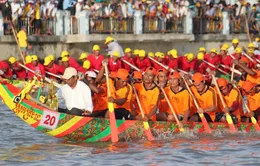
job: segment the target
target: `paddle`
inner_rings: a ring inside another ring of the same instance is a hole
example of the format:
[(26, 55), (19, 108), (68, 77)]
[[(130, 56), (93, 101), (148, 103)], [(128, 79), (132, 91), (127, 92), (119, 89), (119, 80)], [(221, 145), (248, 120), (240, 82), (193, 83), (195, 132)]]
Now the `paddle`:
[[(228, 66), (226, 66), (222, 64), (220, 64), (220, 66), (229, 70), (232, 72), (232, 68)], [(234, 73), (239, 74), (237, 75), (242, 75), (242, 73), (236, 69), (234, 69)]]
[(172, 106), (166, 93), (162, 87), (160, 87), (161, 91), (162, 91), (167, 102), (169, 106), (176, 121), (180, 131), (183, 132), (184, 132), (183, 124), (180, 122), (175, 112), (175, 111)]
[(231, 77), (230, 81), (233, 81), (234, 77), (235, 66), (234, 62), (232, 65), (231, 72)]
[[(244, 101), (241, 93), (240, 92), (240, 91), (236, 85), (237, 84), (233, 84), (234, 87), (237, 88), (237, 89), (239, 93), (239, 97), (241, 98), (242, 102), (244, 105), (248, 113), (250, 113), (251, 112), (248, 106)], [(251, 118), (251, 122), (253, 123), (256, 130), (256, 131), (260, 131), (260, 127), (257, 121), (254, 116), (249, 117)]]
[[(203, 113), (199, 113), (199, 115), (204, 126), (206, 132), (208, 133), (212, 133), (212, 132), (206, 119), (205, 118), (204, 114)], [(182, 77), (183, 79), (187, 89), (191, 96), (197, 109), (200, 109), (199, 105), (195, 97), (190, 88), (188, 84), (184, 78), (182, 75)]]
[[(111, 141), (114, 142), (118, 142), (118, 134), (116, 122), (114, 111), (114, 107), (113, 103), (109, 102), (108, 103), (109, 119), (110, 120), (111, 136)], [(109, 80), (108, 74), (108, 70), (107, 63), (104, 64), (104, 65), (106, 77), (107, 89), (108, 97), (112, 96), (111, 95)]]
[[(20, 62), (19, 64), (20, 66), (33, 73), (36, 74), (36, 72), (29, 68), (24, 65), (23, 66)], [(61, 88), (62, 86), (62, 85), (55, 82), (54, 83), (53, 81), (54, 86), (56, 86), (57, 88)], [(49, 83), (51, 83), (52, 82), (49, 78), (45, 77), (45, 80)], [(41, 77), (43, 76), (39, 75), (37, 75)]]
[(230, 74), (223, 70), (219, 68), (218, 68), (214, 65), (207, 61), (203, 60), (202, 59), (203, 62), (212, 67), (218, 70), (224, 74), (229, 75), (230, 75)]
[(120, 60), (122, 61), (137, 71), (141, 71), (141, 70), (127, 61), (123, 59)]
[[(229, 125), (230, 131), (233, 132), (237, 132), (237, 130), (234, 125), (232, 118), (228, 112), (226, 112), (225, 115), (226, 115), (226, 119)], [(224, 108), (228, 107), (227, 106), (220, 91), (220, 90), (215, 77), (216, 76), (212, 75), (213, 81), (216, 87), (217, 91), (219, 94), (221, 102)]]
[[(144, 129), (145, 129), (145, 133), (149, 141), (155, 140), (154, 139), (154, 138), (150, 129), (149, 123), (147, 121), (143, 121)], [(143, 111), (138, 95), (136, 90), (132, 82), (133, 93), (134, 92), (137, 102), (139, 108), (142, 116), (142, 118), (144, 118), (144, 114)]]
[(55, 74), (47, 71), (45, 71), (46, 73), (57, 78), (61, 79), (61, 76)]

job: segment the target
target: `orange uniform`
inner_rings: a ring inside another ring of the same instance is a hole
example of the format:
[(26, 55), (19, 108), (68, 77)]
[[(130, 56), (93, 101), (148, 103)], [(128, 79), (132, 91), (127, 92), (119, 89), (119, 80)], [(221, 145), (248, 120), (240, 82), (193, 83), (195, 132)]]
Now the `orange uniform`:
[[(136, 83), (134, 86), (137, 92), (142, 108), (145, 115), (148, 115), (151, 111), (152, 108), (157, 105), (159, 93), (160, 93), (159, 89), (156, 86), (152, 89), (147, 90), (144, 86), (143, 83)], [(150, 118), (153, 120), (156, 120), (156, 115), (154, 115)]]
[(106, 83), (104, 83), (97, 86), (100, 87), (104, 90), (104, 92), (99, 94), (95, 93), (94, 94), (92, 97), (93, 104), (94, 106), (93, 111), (100, 111), (107, 110), (108, 103), (107, 92), (107, 87)]
[[(199, 94), (199, 92), (197, 90), (193, 85), (191, 88), (191, 89), (198, 103), (200, 108), (204, 109), (215, 105), (217, 108), (217, 96), (216, 92), (214, 88), (210, 86), (208, 86), (206, 92), (202, 93), (204, 94)], [(215, 121), (216, 113), (216, 111), (212, 112), (206, 112), (211, 118), (212, 121)], [(198, 111), (193, 107), (192, 108), (192, 112), (195, 113)]]
[(124, 108), (130, 112), (131, 110), (131, 106), (132, 92), (133, 94), (131, 85), (127, 84), (128, 85), (124, 87), (117, 90), (115, 88), (113, 85), (114, 85), (114, 82), (111, 78), (110, 80), (111, 92), (111, 96), (116, 99), (125, 98), (126, 98), (126, 102), (122, 105), (116, 105), (118, 104), (114, 103), (114, 108)]
[[(179, 115), (185, 115), (186, 111), (190, 110), (190, 104), (192, 100), (190, 95), (188, 91), (187, 90), (183, 88), (178, 92), (176, 93), (171, 90), (170, 86), (169, 86), (165, 88), (165, 92), (170, 101), (171, 104), (175, 112)], [(172, 114), (172, 112), (170, 108), (167, 103), (165, 104), (168, 106), (167, 111), (170, 114)]]
[[(256, 71), (256, 75), (252, 76), (248, 74), (246, 76), (246, 81), (249, 81), (253, 83), (259, 84), (260, 82), (260, 71), (252, 69), (255, 73)], [(241, 87), (244, 81), (242, 80), (240, 80), (238, 84), (240, 87)]]
[(257, 92), (259, 93), (255, 93), (252, 97), (251, 95), (247, 95), (248, 106), (251, 112), (252, 111), (256, 111), (260, 106), (260, 92)]

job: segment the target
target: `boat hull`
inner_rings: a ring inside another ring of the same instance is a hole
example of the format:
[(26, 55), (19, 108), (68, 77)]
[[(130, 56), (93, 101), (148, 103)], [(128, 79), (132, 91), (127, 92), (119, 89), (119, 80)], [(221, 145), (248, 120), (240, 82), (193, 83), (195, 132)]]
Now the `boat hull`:
[[(110, 141), (111, 136), (111, 132), (108, 119), (87, 117), (70, 115), (56, 112), (52, 110), (47, 109), (29, 100), (25, 99), (18, 103), (14, 103), (13, 100), (16, 95), (19, 94), (20, 90), (12, 85), (10, 84), (0, 84), (0, 95), (6, 105), (19, 117), (31, 126), (40, 131), (53, 137), (59, 138), (67, 141), (78, 142), (87, 142)], [(133, 120), (116, 120), (120, 140), (137, 139), (141, 139), (145, 138), (143, 124), (141, 121)], [(168, 122), (160, 122), (149, 122), (153, 135), (155, 136), (159, 133), (167, 133), (171, 134), (179, 132), (178, 127), (176, 123)], [(188, 131), (191, 130), (198, 132), (203, 132), (204, 128), (202, 123), (184, 123), (184, 129)], [(247, 131), (245, 132), (255, 131), (254, 126), (250, 123), (240, 123), (235, 125), (239, 131)], [(214, 130), (224, 130), (228, 131), (228, 123), (210, 123), (210, 127)], [(46, 126), (46, 122), (51, 122), (54, 126)], [(55, 125), (53, 119), (47, 117), (55, 117)]]

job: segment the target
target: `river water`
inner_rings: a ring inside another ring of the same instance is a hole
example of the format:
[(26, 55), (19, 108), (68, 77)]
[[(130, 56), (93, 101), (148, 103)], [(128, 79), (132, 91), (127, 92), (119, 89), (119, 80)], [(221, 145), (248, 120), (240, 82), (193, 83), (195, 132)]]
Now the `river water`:
[(146, 140), (121, 142), (115, 144), (109, 143), (74, 144), (69, 143), (46, 135), (34, 129), (20, 119), (2, 104), (0, 104), (0, 123), (1, 129), (0, 140), (0, 165), (55, 165), (111, 165), (115, 166), (128, 165), (147, 165), (151, 166), (172, 165), (236, 165), (260, 165), (260, 134), (256, 133), (240, 133), (234, 135), (217, 131), (211, 135), (199, 134), (188, 132), (171, 136), (161, 135), (156, 141), (150, 142)]

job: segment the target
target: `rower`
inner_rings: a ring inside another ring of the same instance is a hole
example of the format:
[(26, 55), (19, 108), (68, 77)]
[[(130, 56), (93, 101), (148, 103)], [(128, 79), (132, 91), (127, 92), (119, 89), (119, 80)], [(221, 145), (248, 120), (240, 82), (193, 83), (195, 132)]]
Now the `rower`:
[(29, 71), (28, 74), (28, 80), (32, 80), (35, 75), (39, 75), (40, 76), (44, 79), (45, 75), (45, 71), (44, 67), (39, 61), (37, 55), (32, 55), (31, 58), (32, 58), (32, 62), (27, 66), (34, 71), (36, 72), (34, 73), (33, 73)]
[[(195, 73), (192, 77), (193, 86), (191, 86), (191, 89), (199, 105), (200, 109), (199, 110), (195, 110), (197, 109), (193, 107), (191, 108), (193, 113), (195, 113), (190, 117), (189, 121), (194, 122), (201, 122), (201, 119), (198, 113), (202, 113), (203, 113), (205, 117), (208, 122), (214, 122), (217, 110), (217, 95), (214, 88), (207, 84), (205, 79), (203, 75), (200, 73)], [(193, 112), (198, 112), (196, 113)]]
[(205, 47), (200, 47), (199, 50), (198, 54), (199, 53), (201, 53), (205, 55), (206, 54), (206, 50)]
[[(130, 84), (128, 84), (129, 78), (129, 74), (127, 70), (122, 68), (121, 68), (115, 73), (114, 77), (116, 77), (112, 80), (113, 79), (109, 79), (110, 83), (111, 92), (111, 96), (108, 96), (108, 102), (110, 102), (114, 103), (114, 107), (115, 115), (116, 119), (131, 119), (131, 113), (130, 115), (131, 108), (132, 90), (132, 88)], [(107, 110), (106, 116), (107, 118), (109, 117), (109, 113)]]
[(74, 58), (70, 57), (69, 53), (66, 51), (62, 51), (61, 55), (63, 64), (64, 64), (65, 68), (69, 67), (69, 66), (74, 68), (79, 72), (84, 74), (85, 72), (85, 71), (82, 66), (80, 66), (76, 60)]
[(214, 49), (211, 49), (210, 54), (205, 55), (205, 59), (204, 57), (205, 61), (206, 61), (210, 63), (215, 66), (217, 67), (215, 68), (209, 65), (208, 66), (206, 70), (209, 74), (212, 74), (212, 72), (216, 72), (216, 68), (220, 65), (221, 61), (220, 56), (218, 54), (218, 50), (216, 48), (212, 48)]
[(259, 85), (250, 81), (246, 81), (242, 84), (242, 88), (245, 93), (247, 100), (248, 106), (250, 110), (249, 116), (247, 113), (246, 116), (241, 119), (244, 121), (248, 121), (248, 116), (251, 117), (255, 117), (257, 121), (260, 114), (260, 90)]
[[(125, 54), (122, 58), (122, 60), (124, 60), (128, 62), (134, 66), (135, 66), (134, 59), (133, 61), (132, 54), (132, 50), (130, 48), (126, 48), (125, 50)], [(123, 68), (124, 68), (130, 72), (132, 71), (131, 66), (127, 65), (129, 64), (123, 63), (121, 64), (123, 64)]]
[[(169, 99), (171, 105), (178, 116), (178, 118), (180, 121), (187, 122), (190, 112), (190, 105), (191, 101), (192, 101), (188, 91), (182, 86), (181, 85), (181, 77), (179, 73), (175, 71), (169, 74), (169, 86), (165, 87), (164, 89), (166, 94)], [(166, 101), (165, 103), (164, 101), (164, 109), (166, 110), (161, 110), (160, 108), (160, 112), (161, 113), (157, 114), (157, 120), (170, 121), (174, 122), (176, 121), (170, 108)]]
[(180, 68), (185, 71), (188, 72), (190, 72), (192, 75), (197, 69), (197, 60), (194, 56), (194, 54), (190, 53), (189, 52), (186, 56), (182, 56), (180, 59)]
[(82, 115), (90, 115), (93, 109), (93, 105), (92, 100), (90, 88), (84, 83), (83, 82), (78, 80), (77, 71), (76, 69), (72, 67), (67, 67), (69, 68), (66, 68), (62, 78), (66, 84), (60, 88), (60, 90), (58, 94), (59, 95), (63, 97), (65, 101), (66, 109), (59, 108), (58, 111), (64, 113), (81, 116)]
[(218, 78), (220, 79), (217, 79), (217, 83), (221, 92), (221, 94), (223, 97), (225, 104), (226, 102), (227, 107), (225, 109), (220, 101), (218, 104), (219, 110), (222, 110), (222, 112), (218, 112), (216, 116), (216, 122), (226, 122), (225, 112), (230, 114), (232, 118), (234, 123), (239, 122), (240, 122), (241, 118), (242, 114), (243, 116), (242, 102), (239, 96), (239, 92), (238, 89), (235, 88), (231, 85), (233, 84), (228, 83), (226, 79), (222, 78)]
[(197, 54), (197, 59), (198, 65), (197, 72), (199, 72), (203, 74), (207, 74), (206, 70), (208, 66), (204, 61), (203, 63), (204, 57), (204, 53), (200, 52)]
[(116, 71), (120, 68), (122, 68), (122, 62), (120, 58), (120, 53), (118, 51), (114, 51), (113, 55), (111, 56), (113, 57), (109, 57), (108, 60), (108, 68), (110, 72), (115, 71)]
[(239, 44), (239, 40), (236, 38), (232, 40), (232, 46), (228, 48), (228, 54), (230, 54), (231, 55), (235, 53), (235, 51)]
[(17, 75), (16, 76), (16, 79), (19, 80), (26, 80), (26, 70), (19, 65), (20, 62), (14, 57), (10, 57), (8, 61), (9, 61), (10, 66), (13, 72), (13, 74)]
[(87, 58), (87, 60), (89, 60), (91, 65), (90, 68), (90, 70), (100, 70), (102, 67), (102, 61), (104, 60), (104, 56), (101, 54), (100, 53), (100, 49), (99, 45), (94, 45), (92, 50), (92, 54), (90, 54)]
[(81, 66), (83, 64), (86, 59), (87, 61), (88, 53), (84, 52), (82, 53), (81, 54), (79, 58), (80, 63), (81, 61)]
[[(156, 52), (155, 57), (156, 55), (156, 60), (162, 64), (166, 65), (164, 64), (166, 64), (165, 61), (165, 57), (164, 53), (160, 52)], [(157, 70), (159, 70), (163, 68), (162, 66), (157, 63), (153, 62), (152, 63), (153, 67)]]
[(146, 54), (145, 50), (139, 50), (139, 57), (137, 57), (136, 62), (137, 69), (138, 67), (141, 71), (145, 71), (147, 67), (150, 67), (151, 65), (150, 58), (149, 60), (146, 56)]
[(7, 79), (12, 79), (12, 72), (10, 67), (8, 63), (9, 62), (4, 61), (0, 61), (0, 76)]
[[(53, 74), (58, 75), (62, 75), (64, 73), (65, 69), (63, 66), (60, 66), (54, 63), (54, 61), (52, 60), (50, 55), (44, 58), (44, 64), (45, 70)], [(58, 79), (55, 77), (50, 75), (49, 77), (53, 79)]]
[[(231, 56), (227, 55), (227, 47), (224, 45), (223, 45), (220, 50), (221, 62), (221, 64), (228, 67), (232, 67), (232, 60)], [(220, 68), (224, 71), (228, 73), (230, 72), (230, 70), (226, 68), (220, 66)], [(221, 75), (222, 77), (229, 80), (230, 77), (227, 75)]]
[(169, 54), (169, 61), (168, 66), (173, 69), (176, 70), (179, 68), (179, 62), (178, 53), (176, 49), (172, 49), (171, 51), (170, 49), (168, 56)]
[(156, 74), (156, 70), (152, 67), (148, 67), (145, 71), (144, 75), (143, 76), (143, 83), (138, 83), (134, 84), (134, 86), (136, 90), (143, 110), (144, 115), (144, 119), (142, 116), (140, 112), (141, 111), (136, 110), (140, 113), (136, 116), (137, 121), (138, 120), (143, 120), (148, 121), (146, 120), (151, 120), (155, 121), (156, 119), (156, 112), (159, 94), (160, 92), (158, 88), (154, 82), (154, 78)]

